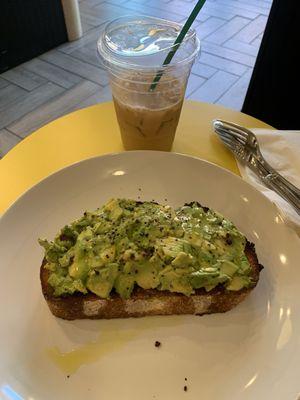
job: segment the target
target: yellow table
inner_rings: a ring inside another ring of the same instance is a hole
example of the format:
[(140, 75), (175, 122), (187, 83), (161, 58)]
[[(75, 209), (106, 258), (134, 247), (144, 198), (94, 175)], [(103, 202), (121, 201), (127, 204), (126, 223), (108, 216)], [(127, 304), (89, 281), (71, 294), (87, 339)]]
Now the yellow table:
[[(122, 145), (112, 102), (107, 102), (83, 109), (62, 117), (39, 129), (11, 150), (0, 162), (0, 214), (4, 212), (18, 197), (35, 184), (50, 174), (68, 165), (87, 158), (108, 153), (124, 151)], [(245, 114), (216, 105), (191, 101), (186, 101), (184, 104), (172, 151), (196, 156), (212, 162), (238, 173), (237, 166), (233, 156), (220, 142), (213, 132), (211, 122), (214, 118), (219, 118), (234, 122), (249, 127), (270, 127), (266, 124)]]

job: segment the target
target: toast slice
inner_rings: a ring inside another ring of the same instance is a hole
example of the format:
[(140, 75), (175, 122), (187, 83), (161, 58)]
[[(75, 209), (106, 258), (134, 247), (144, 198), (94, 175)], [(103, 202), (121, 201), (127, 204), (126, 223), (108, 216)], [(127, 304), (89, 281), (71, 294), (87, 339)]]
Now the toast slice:
[(162, 291), (155, 289), (149, 289), (145, 290), (138, 287), (135, 288), (129, 299), (122, 299), (117, 293), (112, 292), (110, 298), (103, 299), (92, 293), (84, 294), (79, 293), (62, 297), (54, 297), (52, 287), (48, 284), (49, 272), (45, 267), (46, 261), (44, 258), (40, 271), (40, 277), (43, 294), (53, 315), (67, 320), (84, 319), (108, 319), (117, 318), (140, 317), (154, 315), (168, 315), (191, 314), (198, 315), (227, 312), (244, 300), (255, 287), (259, 279), (260, 272), (263, 267), (259, 264), (255, 250), (254, 244), (247, 241), (245, 248), (245, 254), (249, 261), (251, 268), (251, 277), (254, 284), (249, 288), (244, 288), (238, 291), (228, 291), (221, 285), (208, 292), (203, 288), (195, 290), (195, 294), (188, 296), (183, 294), (166, 291)]

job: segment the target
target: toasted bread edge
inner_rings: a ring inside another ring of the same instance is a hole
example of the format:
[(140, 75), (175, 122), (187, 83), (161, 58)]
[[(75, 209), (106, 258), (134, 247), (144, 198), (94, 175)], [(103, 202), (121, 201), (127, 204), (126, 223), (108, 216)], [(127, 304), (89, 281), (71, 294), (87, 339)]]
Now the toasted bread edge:
[(259, 264), (255, 250), (255, 245), (247, 241), (245, 252), (252, 269), (253, 287), (236, 291), (226, 291), (221, 285), (207, 293), (204, 289), (197, 289), (195, 294), (188, 296), (182, 294), (156, 290), (157, 289), (146, 290), (136, 287), (134, 291), (129, 299), (123, 299), (115, 293), (112, 293), (111, 297), (107, 299), (102, 299), (92, 293), (84, 294), (76, 294), (63, 297), (54, 297), (53, 290), (48, 283), (49, 271), (44, 268), (45, 259), (40, 268), (40, 277), (43, 294), (51, 311), (54, 316), (68, 320), (83, 319), (107, 319), (118, 318), (139, 317), (155, 315), (170, 315), (189, 314), (200, 315), (214, 313), (221, 313), (229, 311), (245, 299), (254, 288), (258, 281), (260, 272), (263, 267)]

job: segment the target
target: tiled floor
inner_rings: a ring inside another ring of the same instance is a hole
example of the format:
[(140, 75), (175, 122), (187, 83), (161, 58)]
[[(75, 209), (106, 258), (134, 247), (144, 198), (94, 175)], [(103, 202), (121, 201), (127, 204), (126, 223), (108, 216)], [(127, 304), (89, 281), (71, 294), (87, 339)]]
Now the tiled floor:
[[(21, 140), (39, 127), (60, 116), (86, 106), (111, 99), (106, 73), (100, 68), (95, 49), (95, 43), (102, 25), (106, 20), (134, 12), (166, 18), (181, 22), (185, 21), (196, 1), (188, 0), (81, 0), (80, 6), (84, 35), (80, 40), (65, 44), (0, 75), (0, 157)], [(272, 0), (207, 0), (194, 25), (202, 42), (202, 49), (200, 57), (193, 68), (186, 94), (187, 98), (221, 104), (238, 110), (241, 109), (271, 5)]]

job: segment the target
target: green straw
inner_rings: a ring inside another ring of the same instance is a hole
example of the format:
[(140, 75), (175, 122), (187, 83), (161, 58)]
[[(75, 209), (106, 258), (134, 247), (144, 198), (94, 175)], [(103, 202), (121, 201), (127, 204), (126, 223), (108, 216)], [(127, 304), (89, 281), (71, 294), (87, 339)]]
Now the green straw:
[[(166, 57), (163, 63), (163, 66), (169, 64), (174, 56), (185, 36), (204, 4), (206, 0), (199, 0), (195, 6), (180, 32), (173, 45), (171, 50)], [(163, 70), (160, 70), (156, 75), (150, 87), (150, 91), (153, 91), (156, 87), (163, 74)]]

